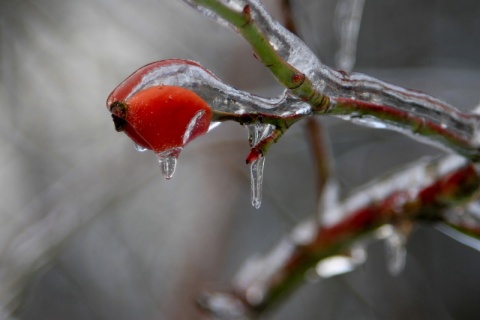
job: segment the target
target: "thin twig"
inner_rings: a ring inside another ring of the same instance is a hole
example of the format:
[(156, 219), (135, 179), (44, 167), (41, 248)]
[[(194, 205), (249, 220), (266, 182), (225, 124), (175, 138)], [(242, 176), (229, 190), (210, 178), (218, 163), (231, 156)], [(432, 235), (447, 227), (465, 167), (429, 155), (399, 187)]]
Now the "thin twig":
[[(329, 206), (336, 204), (338, 197), (338, 183), (334, 175), (334, 166), (330, 146), (326, 137), (327, 134), (319, 120), (312, 117), (308, 117), (305, 123), (305, 133), (308, 140), (314, 163), (317, 188), (317, 196), (316, 200), (318, 213), (319, 224), (322, 220), (321, 214), (327, 210)], [(284, 17), (286, 29), (298, 36), (294, 19), (290, 0), (284, 0), (281, 2), (282, 12)]]
[[(307, 272), (323, 259), (342, 253), (356, 241), (385, 224), (397, 224), (403, 221), (412, 221), (445, 222), (451, 226), (480, 239), (480, 222), (466, 224), (462, 223), (458, 224), (445, 213), (449, 207), (465, 204), (477, 197), (480, 190), (480, 176), (473, 164), (464, 159), (454, 156), (447, 156), (435, 161), (423, 161), (391, 176), (380, 179), (352, 194), (329, 212), (330, 221), (320, 226), (314, 221), (308, 220), (300, 224), (272, 250), (266, 255), (247, 262), (237, 275), (232, 292), (228, 295), (230, 301), (236, 301), (237, 308), (240, 304), (245, 315), (263, 313), (279, 303), (304, 281)], [(203, 306), (215, 314), (218, 301), (216, 294), (211, 294), (203, 299)], [(221, 293), (223, 299), (226, 293)]]

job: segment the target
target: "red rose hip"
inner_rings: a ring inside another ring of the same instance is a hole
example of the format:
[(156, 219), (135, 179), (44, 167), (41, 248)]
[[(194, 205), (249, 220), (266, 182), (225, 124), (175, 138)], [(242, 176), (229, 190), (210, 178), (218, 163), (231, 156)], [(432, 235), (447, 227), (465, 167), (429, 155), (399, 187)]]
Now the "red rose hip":
[(167, 178), (171, 177), (175, 168), (175, 161), (182, 148), (190, 141), (207, 132), (209, 128), (212, 111), (208, 104), (200, 97), (190, 90), (180, 87), (159, 85), (140, 90), (129, 97), (124, 101), (112, 101), (115, 91), (109, 96), (109, 108), (112, 114), (117, 131), (124, 131), (139, 147), (153, 150), (158, 156), (164, 173)]

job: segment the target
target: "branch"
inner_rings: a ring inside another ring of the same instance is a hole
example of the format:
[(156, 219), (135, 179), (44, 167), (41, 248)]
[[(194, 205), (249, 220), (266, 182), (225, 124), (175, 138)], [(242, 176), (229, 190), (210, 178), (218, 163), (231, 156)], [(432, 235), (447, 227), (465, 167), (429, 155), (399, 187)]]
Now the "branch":
[(307, 272), (324, 259), (343, 253), (362, 237), (386, 224), (401, 225), (405, 223), (426, 221), (431, 222), (442, 222), (480, 239), (480, 220), (453, 218), (447, 209), (464, 205), (476, 198), (480, 190), (480, 175), (474, 165), (462, 158), (455, 156), (448, 156), (432, 161), (422, 161), (402, 171), (375, 181), (349, 196), (338, 205), (327, 212), (320, 227), (314, 220), (305, 221), (299, 225), (272, 250), (266, 255), (247, 262), (237, 275), (231, 293), (209, 293), (202, 298), (202, 306), (214, 314), (218, 313), (236, 315), (257, 315), (270, 309), (291, 293), (296, 287), (304, 281)]
[(236, 30), (249, 42), (258, 57), (270, 70), (276, 78), (287, 90), (286, 94), (290, 94), (309, 104), (315, 114), (330, 114), (361, 124), (395, 130), (414, 138), (457, 153), (474, 161), (480, 158), (480, 117), (474, 114), (464, 113), (445, 103), (424, 93), (401, 88), (362, 74), (354, 73), (350, 74), (329, 68), (321, 63), (301, 40), (284, 28), (267, 13), (258, 0), (243, 1), (237, 0), (225, 2), (218, 0), (183, 0), (209, 17)]

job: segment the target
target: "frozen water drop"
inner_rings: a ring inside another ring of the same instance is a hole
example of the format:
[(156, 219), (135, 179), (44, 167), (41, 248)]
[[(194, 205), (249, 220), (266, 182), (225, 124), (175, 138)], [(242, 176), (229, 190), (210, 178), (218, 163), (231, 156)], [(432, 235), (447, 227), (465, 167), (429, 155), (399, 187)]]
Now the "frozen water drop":
[(251, 175), (251, 195), (252, 205), (257, 209), (259, 209), (261, 205), (262, 197), (263, 173), (264, 169), (265, 157), (261, 156), (251, 163), (250, 171)]
[(335, 27), (339, 38), (340, 46), (336, 55), (336, 66), (341, 69), (350, 72), (353, 68), (355, 63), (356, 57), (357, 42), (362, 16), (364, 4), (364, 0), (339, 0), (337, 3), (335, 15)]
[(134, 144), (135, 151), (136, 150), (140, 152), (144, 152), (148, 150), (148, 149), (138, 144)]
[(406, 250), (406, 245), (408, 238), (407, 233), (394, 226), (389, 226), (388, 229), (386, 227), (382, 228), (385, 236), (385, 241), (387, 264), (387, 268), (391, 275), (395, 276), (402, 272), (405, 268), (407, 251)]
[(163, 176), (167, 179), (171, 179), (173, 176), (176, 168), (177, 162), (178, 157), (181, 150), (181, 148), (175, 148), (159, 153), (156, 154)]
[(159, 162), (161, 166), (162, 172), (164, 176), (167, 180), (172, 178), (176, 168), (177, 158), (173, 157), (165, 157), (163, 158), (159, 158)]
[[(262, 195), (263, 175), (265, 159), (266, 158), (261, 155), (252, 159), (250, 170), (251, 174), (251, 191), (252, 205), (258, 209), (261, 205)], [(268, 124), (256, 123), (245, 126), (247, 131), (250, 145), (252, 149), (258, 145), (264, 139), (268, 138), (275, 130), (275, 126)]]

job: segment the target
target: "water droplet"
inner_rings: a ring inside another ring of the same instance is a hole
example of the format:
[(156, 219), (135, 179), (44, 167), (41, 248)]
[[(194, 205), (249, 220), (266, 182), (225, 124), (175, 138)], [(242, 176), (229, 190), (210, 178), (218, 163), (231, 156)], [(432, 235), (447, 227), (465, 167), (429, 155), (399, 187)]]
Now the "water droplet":
[(337, 67), (346, 71), (350, 72), (353, 68), (356, 60), (357, 42), (362, 16), (364, 4), (364, 0), (338, 0), (335, 12), (334, 26), (338, 34), (340, 45), (335, 57)]
[(175, 148), (159, 153), (156, 154), (163, 176), (167, 179), (171, 179), (173, 176), (176, 168), (177, 160), (181, 150), (183, 150), (180, 148)]
[(134, 146), (135, 150), (136, 150), (140, 152), (144, 152), (148, 150), (148, 149), (140, 145), (136, 144), (134, 144)]
[(187, 144), (189, 142), (191, 134), (198, 125), (199, 123), (199, 121), (205, 113), (205, 111), (204, 110), (200, 110), (194, 115), (187, 126), (186, 130), (183, 136), (183, 145)]
[(264, 169), (265, 157), (261, 156), (251, 163), (250, 171), (251, 175), (251, 197), (252, 205), (257, 209), (259, 209), (261, 205), (262, 197), (263, 173)]

